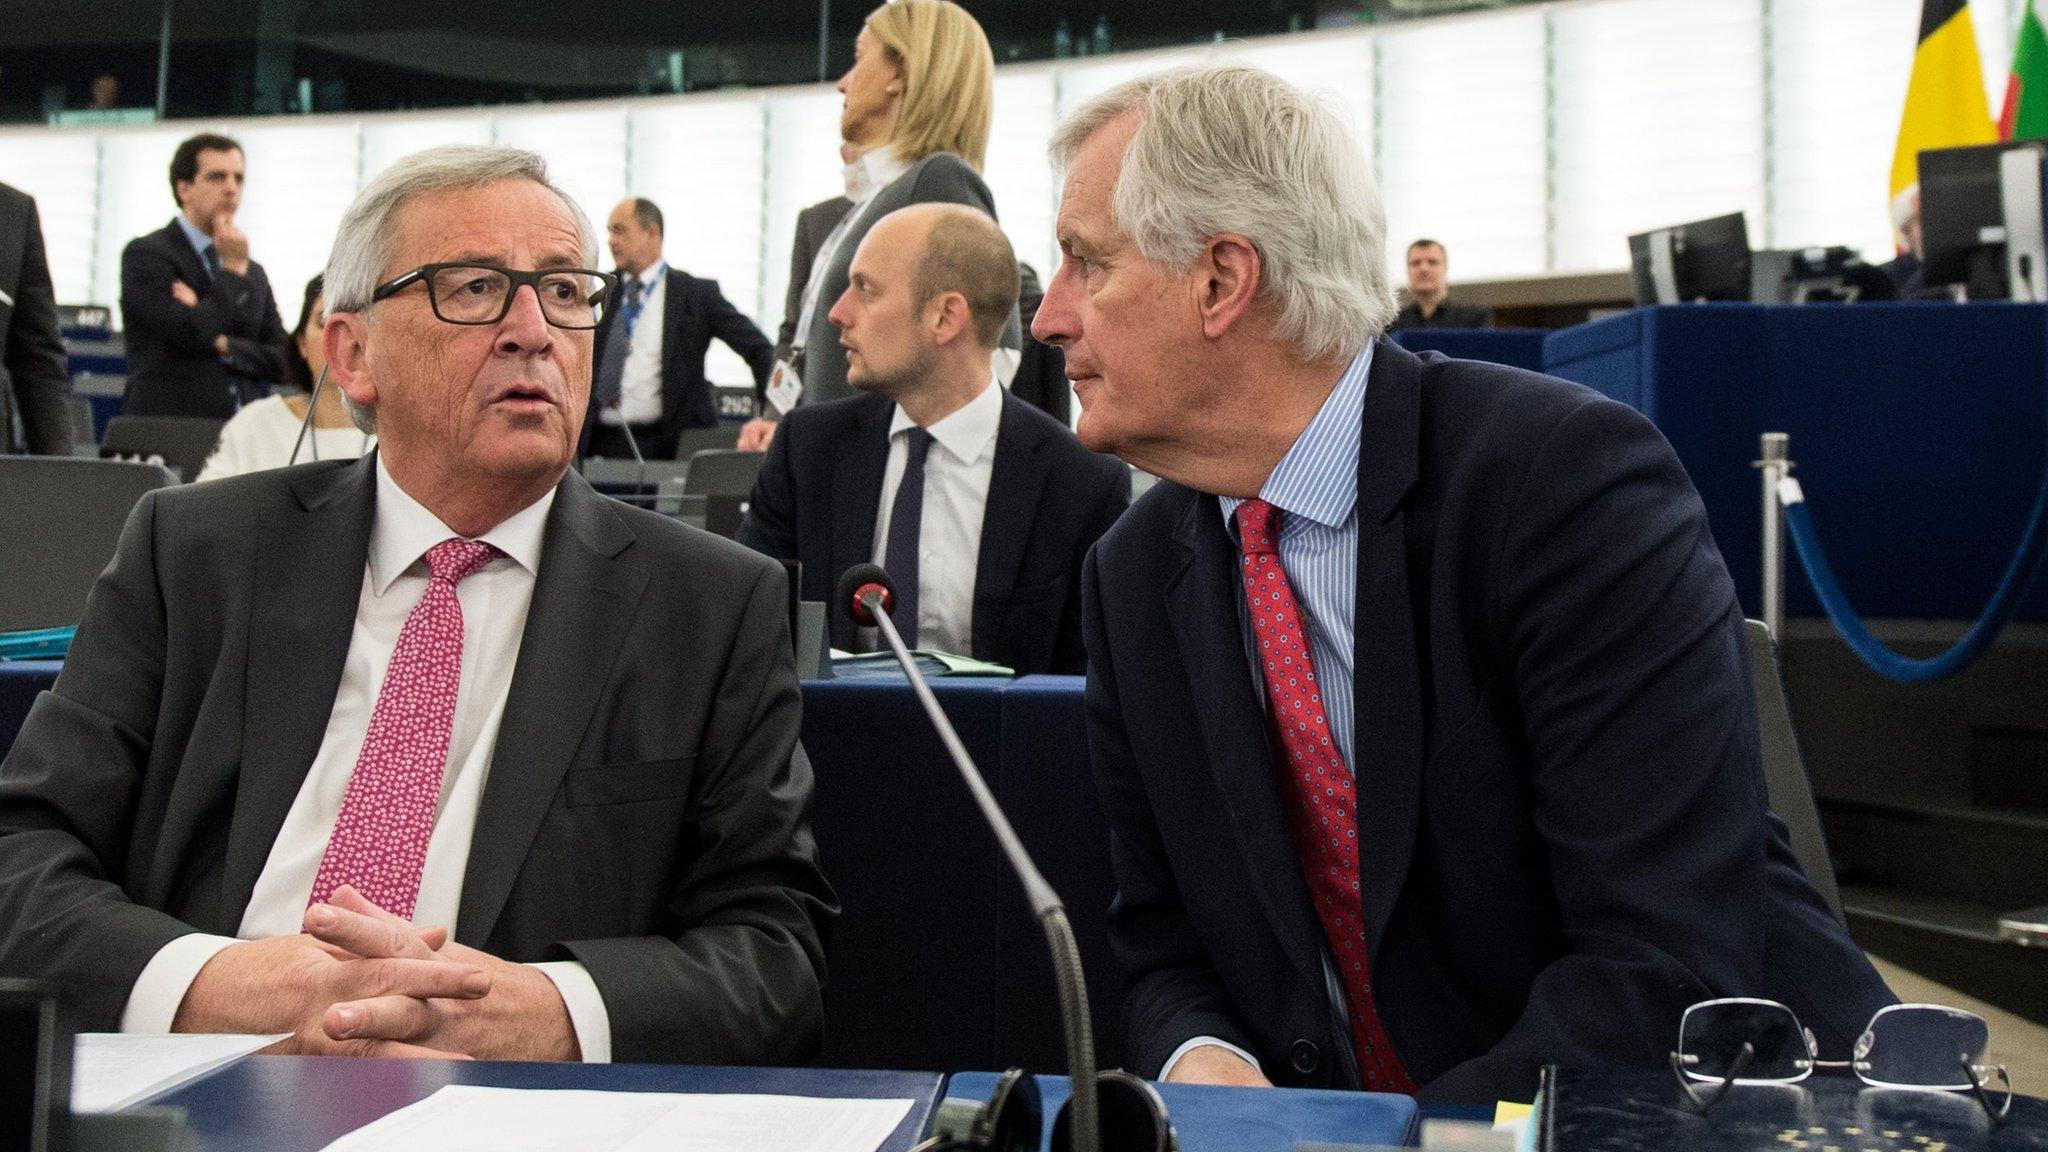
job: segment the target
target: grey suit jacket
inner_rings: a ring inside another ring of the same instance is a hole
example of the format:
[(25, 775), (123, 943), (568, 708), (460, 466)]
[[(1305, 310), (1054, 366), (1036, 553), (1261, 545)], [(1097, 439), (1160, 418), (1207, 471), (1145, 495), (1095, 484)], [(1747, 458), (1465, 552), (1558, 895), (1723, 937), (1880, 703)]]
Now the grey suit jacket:
[[(792, 248), (790, 276), (787, 285), (784, 316), (776, 337), (775, 356), (777, 361), (787, 360), (793, 346), (796, 327), (801, 317), (804, 294), (816, 255), (832, 230), (852, 207), (852, 201), (842, 194), (806, 207), (797, 216)], [(765, 385), (757, 390), (757, 398), (765, 397)]]
[[(901, 208), (920, 203), (943, 202), (966, 204), (996, 217), (993, 198), (982, 178), (954, 153), (938, 153), (921, 160), (877, 193), (842, 239), (825, 268), (823, 284), (807, 338), (801, 404), (819, 403), (854, 394), (846, 379), (846, 358), (838, 342), (839, 330), (828, 318), (830, 306), (848, 288), (850, 262), (873, 222)], [(999, 345), (1015, 350), (1022, 347), (1022, 328), (1014, 307)]]
[(50, 455), (69, 455), (73, 439), (67, 400), (70, 391), (66, 357), (59, 330), (52, 284), (35, 199), (10, 186), (0, 183), (0, 452), (12, 450), (10, 404), (21, 414), (28, 452)]
[[(731, 543), (598, 496), (573, 472), (557, 488), (521, 648), (476, 822), (460, 904), (456, 939), (517, 963), (570, 958), (585, 965), (608, 1005), (616, 1061), (758, 1064), (803, 1060), (820, 1041), (825, 927), (837, 908), (817, 865), (808, 819), (813, 777), (797, 742), (801, 708), (787, 625), (786, 577), (779, 565)], [(38, 698), (0, 772), (0, 976), (48, 979), (72, 993), (83, 1030), (114, 1029), (138, 973), (164, 943), (194, 930), (231, 936), (321, 741), (348, 651), (375, 504), (372, 457), (356, 462), (324, 462), (150, 493), (136, 506), (113, 562), (91, 593), (75, 644), (55, 687)]]

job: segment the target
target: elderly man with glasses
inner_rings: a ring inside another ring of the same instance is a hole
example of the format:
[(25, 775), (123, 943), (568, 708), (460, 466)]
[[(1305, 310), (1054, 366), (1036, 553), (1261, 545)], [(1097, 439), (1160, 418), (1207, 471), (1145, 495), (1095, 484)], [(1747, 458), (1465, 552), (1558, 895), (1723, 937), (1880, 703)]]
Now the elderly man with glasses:
[(387, 1055), (760, 1064), (804, 1059), (820, 1036), (824, 925), (837, 909), (815, 862), (782, 568), (745, 549), (599, 497), (567, 469), (590, 389), (592, 334), (613, 278), (595, 270), (596, 234), (531, 153), (450, 147), (407, 158), (370, 183), (344, 218), (327, 272), (329, 372), (380, 449), (360, 462), (325, 462), (156, 493), (142, 501), (92, 596), (61, 679), (37, 703), (0, 771), (0, 976), (41, 978), (69, 993), (86, 1030), (292, 1033), (287, 1050)]

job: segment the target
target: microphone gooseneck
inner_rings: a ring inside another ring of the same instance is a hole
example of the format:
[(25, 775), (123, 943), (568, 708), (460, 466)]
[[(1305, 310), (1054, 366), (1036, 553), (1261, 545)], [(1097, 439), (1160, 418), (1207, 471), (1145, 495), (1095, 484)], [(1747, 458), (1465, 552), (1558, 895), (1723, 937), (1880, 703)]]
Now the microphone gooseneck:
[(850, 568), (836, 580), (834, 599), (856, 622), (878, 626), (1023, 888), (1029, 906), (1045, 931), (1052, 957), (1063, 1018), (1071, 1093), (1070, 1152), (1101, 1152), (1097, 1081), (1090, 1017), (1079, 950), (1063, 902), (1035, 866), (902, 641), (888, 610), (894, 598), (893, 583), (885, 570), (871, 563)]

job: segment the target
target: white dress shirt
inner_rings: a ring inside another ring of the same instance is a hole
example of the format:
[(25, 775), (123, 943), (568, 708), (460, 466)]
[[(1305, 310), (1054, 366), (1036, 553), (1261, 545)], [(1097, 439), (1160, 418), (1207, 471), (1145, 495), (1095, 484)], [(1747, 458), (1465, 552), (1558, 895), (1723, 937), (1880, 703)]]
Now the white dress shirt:
[(664, 288), (667, 268), (665, 262), (658, 262), (639, 276), (642, 286), (640, 310), (635, 322), (621, 376), (621, 396), (619, 406), (603, 408), (597, 415), (601, 424), (615, 427), (623, 423), (639, 425), (657, 422), (662, 418), (662, 373)]
[[(980, 544), (1003, 403), (1002, 389), (992, 379), (976, 398), (927, 429), (935, 440), (926, 457), (919, 546), (917, 648), (972, 655), (972, 617)], [(872, 551), (875, 564), (885, 564), (890, 519), (895, 497), (908, 463), (908, 430), (916, 425), (899, 405), (894, 410)]]
[(375, 438), (355, 428), (307, 428), (301, 442), (302, 416), (293, 415), (283, 396), (274, 394), (246, 404), (223, 426), (217, 443), (196, 479), (204, 481), (289, 465), (296, 445), (299, 462), (359, 458), (375, 444)]
[[(168, 1032), (191, 982), (208, 960), (234, 942), (297, 934), (403, 624), (426, 591), (429, 580), (424, 554), (435, 545), (457, 535), (392, 480), (380, 457), (376, 462), (377, 500), (351, 643), (322, 743), (265, 861), (235, 938), (193, 933), (166, 944), (147, 964), (131, 991), (120, 1025), (123, 1032)], [(431, 834), (413, 919), (415, 925), (444, 925), (453, 939), (476, 818), (517, 660), (542, 550), (545, 522), (554, 497), (553, 491), (478, 538), (503, 552), (456, 586), (463, 617), (461, 675), (437, 817)], [(586, 1062), (607, 1062), (610, 1057), (610, 1022), (596, 985), (580, 962), (534, 964), (557, 985), (568, 1010)]]

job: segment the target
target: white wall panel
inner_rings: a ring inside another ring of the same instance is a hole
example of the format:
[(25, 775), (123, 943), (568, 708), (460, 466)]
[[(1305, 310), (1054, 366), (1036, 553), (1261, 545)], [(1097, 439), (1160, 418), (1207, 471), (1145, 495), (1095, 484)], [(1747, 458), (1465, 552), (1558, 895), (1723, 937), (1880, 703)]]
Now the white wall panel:
[(1032, 265), (1043, 283), (1048, 282), (1057, 264), (1057, 247), (1053, 240), (1057, 194), (1045, 150), (1054, 122), (1053, 111), (1055, 92), (1053, 74), (1048, 70), (1034, 70), (998, 75), (995, 86), (995, 109), (984, 175), (994, 199), (998, 217), (1020, 260)]
[[(1919, 0), (1773, 0), (1770, 166), (1772, 214), (1768, 243), (1778, 248), (1848, 243), (1875, 263), (1890, 259), (1895, 249), (1887, 204), (1887, 186), (1921, 8)], [(1765, 247), (1765, 236), (1752, 235), (1753, 246)]]
[(491, 119), (483, 110), (473, 112), (428, 115), (406, 114), (363, 117), (360, 147), (360, 181), (366, 183), (400, 158), (428, 148), (457, 144), (490, 144), (492, 137)]
[(66, 303), (93, 302), (112, 303), (113, 293), (94, 293), (92, 283), (99, 173), (99, 137), (85, 134), (60, 134), (28, 130), (0, 134), (0, 179), (35, 197), (56, 298)]
[(493, 119), (494, 143), (537, 151), (546, 161), (550, 179), (580, 205), (600, 235), (597, 256), (600, 265), (609, 261), (602, 241), (603, 223), (611, 209), (624, 197), (627, 183), (627, 112), (623, 103), (599, 107), (516, 115), (500, 115)]
[[(765, 316), (761, 305), (765, 108), (759, 95), (713, 99), (666, 100), (633, 109), (629, 132), (631, 162), (626, 193), (652, 200), (664, 211), (665, 255), (671, 264), (694, 275), (717, 280), (725, 297), (771, 335), (778, 317)], [(707, 362), (707, 373), (714, 382), (738, 385), (753, 382), (750, 368), (721, 341), (714, 341)]]
[(360, 129), (356, 121), (324, 119), (295, 124), (283, 119), (237, 130), (236, 137), (243, 144), (249, 173), (238, 223), (249, 238), (252, 258), (265, 266), (284, 325), (294, 325), (305, 282), (325, 267), (339, 220), (357, 192)]
[(1416, 24), (1383, 32), (1380, 39), (1380, 176), (1388, 216), (1387, 257), (1394, 284), (1405, 284), (1405, 249), (1413, 240), (1427, 236), (1446, 245), (1452, 282), (1538, 273), (1545, 268), (1544, 15), (1538, 9)]
[(1704, 6), (1689, 0), (1633, 0), (1562, 7), (1554, 11), (1554, 266), (1569, 270), (1626, 267), (1628, 235), (1658, 226), (1739, 211), (1747, 212), (1753, 245), (1762, 240), (1764, 192), (1763, 26), (1760, 0), (1720, 0)]

